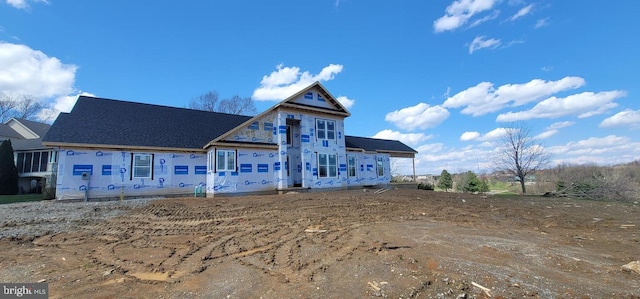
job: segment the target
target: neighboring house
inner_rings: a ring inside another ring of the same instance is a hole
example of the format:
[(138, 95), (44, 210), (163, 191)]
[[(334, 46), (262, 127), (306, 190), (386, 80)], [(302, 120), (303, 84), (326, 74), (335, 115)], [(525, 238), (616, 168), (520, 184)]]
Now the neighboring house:
[(87, 197), (91, 198), (128, 196), (164, 196), (192, 194), (201, 187), (209, 198), (217, 194), (237, 194), (305, 189), (344, 189), (349, 187), (387, 184), (391, 181), (390, 157), (414, 158), (416, 151), (398, 141), (349, 136), (345, 136), (344, 119), (351, 115), (320, 83), (316, 82), (255, 117), (228, 114), (80, 96), (71, 112), (61, 114), (54, 123), (43, 141), (45, 145), (59, 147), (59, 156), (56, 195), (58, 199)]
[(14, 161), (18, 170), (19, 178), (18, 182), (20, 194), (33, 193), (41, 193), (48, 182), (55, 167), (55, 163), (57, 158), (57, 150), (53, 148), (42, 145), (42, 139), (50, 128), (50, 125), (24, 119), (12, 118), (4, 124), (0, 124), (0, 140), (10, 139), (14, 152)]

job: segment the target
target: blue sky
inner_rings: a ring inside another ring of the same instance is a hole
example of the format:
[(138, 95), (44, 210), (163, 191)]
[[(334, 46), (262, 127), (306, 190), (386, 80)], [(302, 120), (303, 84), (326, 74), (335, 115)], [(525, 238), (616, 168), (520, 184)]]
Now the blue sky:
[[(640, 160), (640, 21), (637, 17), (640, 2), (494, 0), (398, 1), (329, 0), (297, 1), (122, 1), (3, 0), (0, 4), (0, 91), (11, 94), (30, 94), (50, 106), (48, 112), (69, 111), (79, 94), (180, 107), (185, 107), (190, 99), (214, 89), (224, 98), (236, 95), (253, 97), (260, 112), (317, 79), (353, 113), (345, 123), (347, 134), (400, 140), (419, 151), (415, 161), (418, 173), (475, 171), (492, 172), (491, 160), (504, 127), (517, 121), (533, 128), (539, 141), (553, 154), (553, 163), (593, 163), (604, 165)], [(396, 165), (399, 172), (410, 173), (411, 161), (405, 159)]]

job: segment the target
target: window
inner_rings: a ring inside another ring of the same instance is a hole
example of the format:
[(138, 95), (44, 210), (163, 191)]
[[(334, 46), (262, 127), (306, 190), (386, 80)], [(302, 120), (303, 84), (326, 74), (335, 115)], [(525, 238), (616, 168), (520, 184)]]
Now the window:
[(16, 163), (16, 165), (18, 173), (23, 173), (24, 171), (24, 158), (25, 154), (23, 153), (18, 153)]
[(318, 177), (337, 177), (337, 155), (327, 154), (318, 154)]
[(287, 145), (292, 145), (292, 138), (293, 140), (292, 133), (292, 127), (289, 125), (287, 125), (286, 135), (286, 139)]
[(316, 125), (317, 139), (335, 140), (335, 134), (336, 136), (335, 127), (335, 121), (326, 120), (320, 119), (316, 119)]
[(356, 175), (356, 157), (353, 155), (348, 155), (348, 166), (347, 170), (349, 178), (350, 177), (355, 177)]
[(148, 178), (152, 178), (152, 174), (153, 156), (152, 154), (133, 154), (132, 169), (133, 169), (132, 174), (132, 179), (136, 178), (143, 179)]
[(216, 171), (236, 171), (236, 154), (235, 150), (216, 150)]
[(49, 159), (49, 152), (47, 151), (37, 152), (21, 152), (17, 154), (16, 161), (16, 165), (18, 173), (41, 172), (46, 172)]
[(29, 152), (28, 152), (26, 153), (25, 154), (24, 167), (23, 172), (31, 172), (31, 168), (32, 164), (33, 153)]
[(212, 151), (208, 153), (207, 166), (207, 170), (210, 172), (214, 172), (215, 170), (215, 151)]
[(334, 140), (335, 140), (335, 122), (333, 121), (327, 121), (327, 139)]
[(40, 161), (39, 170), (37, 171), (45, 171), (47, 170), (47, 166), (49, 159), (49, 152), (42, 152)]
[(383, 157), (377, 157), (377, 175), (380, 176), (384, 176), (384, 170), (383, 161)]

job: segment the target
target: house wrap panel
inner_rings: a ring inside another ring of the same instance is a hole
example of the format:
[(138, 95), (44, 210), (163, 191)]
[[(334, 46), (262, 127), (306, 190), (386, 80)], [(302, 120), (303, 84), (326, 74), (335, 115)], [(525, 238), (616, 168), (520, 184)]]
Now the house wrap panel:
[[(89, 198), (104, 197), (119, 197), (122, 191), (124, 196), (162, 196), (193, 193), (195, 186), (206, 184), (206, 172), (202, 171), (207, 162), (205, 153), (177, 153), (153, 152), (108, 151), (75, 149), (59, 149), (59, 164), (57, 176), (57, 191), (56, 195), (58, 199), (71, 199), (84, 198), (86, 190)], [(131, 162), (132, 154), (148, 154), (152, 156), (151, 177), (143, 179), (131, 177)], [(89, 173), (89, 180), (83, 179), (82, 173)]]
[(268, 150), (252, 149), (212, 148), (209, 152), (209, 157), (214, 157), (216, 149), (225, 150), (234, 150), (237, 154), (237, 167), (236, 171), (214, 171), (210, 169), (207, 174), (207, 186), (206, 191), (211, 194), (222, 193), (251, 192), (274, 190), (277, 183), (276, 173), (281, 165), (277, 164), (277, 152)]

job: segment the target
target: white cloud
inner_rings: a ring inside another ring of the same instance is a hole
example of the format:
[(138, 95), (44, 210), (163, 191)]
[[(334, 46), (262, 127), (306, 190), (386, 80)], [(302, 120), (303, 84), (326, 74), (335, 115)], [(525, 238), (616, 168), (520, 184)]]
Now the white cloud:
[(435, 174), (439, 174), (443, 169), (447, 169), (450, 173), (456, 173), (465, 172), (470, 170), (476, 172), (480, 169), (480, 172), (485, 172), (490, 170), (492, 162), (491, 158), (493, 154), (493, 148), (483, 148), (476, 146), (470, 146), (462, 148), (445, 148), (442, 144), (435, 144), (422, 146), (418, 148), (419, 154), (416, 155), (415, 162), (418, 174), (424, 174), (428, 173)]
[(510, 47), (514, 45), (521, 44), (525, 43), (525, 41), (521, 40), (513, 40), (511, 41), (505, 45), (500, 48), (506, 48)]
[(425, 129), (434, 127), (438, 125), (448, 118), (450, 114), (446, 109), (440, 106), (431, 106), (425, 103), (420, 103), (414, 106), (405, 108), (388, 113), (385, 117), (385, 120), (392, 123), (398, 127), (406, 130)]
[(529, 4), (518, 11), (516, 14), (509, 18), (509, 21), (514, 21), (531, 13), (532, 7), (533, 9), (533, 4)]
[(460, 113), (476, 116), (480, 116), (489, 113), (498, 111), (507, 106), (520, 106), (538, 100), (555, 93), (571, 89), (579, 88), (585, 84), (584, 79), (579, 77), (566, 77), (556, 81), (547, 81), (539, 79), (535, 79), (523, 84), (506, 84), (495, 89), (492, 82), (482, 82), (477, 85), (462, 91), (447, 99), (442, 106), (446, 108), (454, 108), (465, 107)]
[(469, 47), (469, 54), (471, 54), (476, 51), (482, 49), (487, 48), (494, 49), (498, 47), (501, 43), (501, 40), (493, 38), (487, 39), (486, 40), (486, 36), (477, 36), (471, 43)]
[(43, 109), (37, 116), (41, 121), (49, 121), (56, 117), (61, 111), (68, 112), (75, 102), (78, 93), (74, 87), (75, 73), (78, 67), (72, 64), (65, 64), (55, 57), (51, 57), (40, 51), (32, 49), (25, 45), (0, 42), (0, 65), (4, 66), (0, 68), (0, 91), (14, 95), (23, 95), (30, 96), (40, 101), (50, 101), (50, 106)]
[(495, 140), (501, 138), (506, 135), (507, 129), (505, 128), (498, 128), (486, 133), (483, 135), (478, 132), (473, 131), (471, 132), (465, 132), (461, 135), (460, 140), (463, 141), (472, 141), (472, 140), (485, 142)]
[(296, 93), (316, 81), (328, 81), (333, 79), (336, 75), (342, 71), (343, 66), (339, 64), (331, 64), (325, 67), (317, 75), (312, 75), (307, 71), (301, 72), (299, 67), (284, 67), (281, 63), (274, 72), (267, 76), (263, 76), (259, 87), (254, 90), (252, 98), (258, 101), (277, 101), (282, 100)]
[(497, 128), (487, 133), (480, 138), (481, 141), (486, 141), (495, 140), (501, 138), (507, 134), (507, 129), (505, 128)]
[(555, 130), (571, 126), (575, 124), (575, 122), (569, 121), (566, 121), (562, 122), (557, 122), (553, 123), (546, 128), (548, 130)]
[(437, 33), (456, 29), (464, 25), (475, 15), (484, 11), (489, 10), (493, 7), (497, 0), (457, 0), (450, 4), (446, 9), (446, 14), (435, 21), (433, 25), (435, 33)]
[(40, 99), (65, 95), (74, 91), (73, 87), (77, 66), (70, 64), (64, 64), (57, 58), (48, 56), (40, 51), (32, 49), (25, 45), (0, 42), (0, 80), (0, 91), (11, 93), (29, 95)]
[(434, 135), (427, 135), (423, 133), (401, 133), (397, 131), (391, 131), (393, 130), (386, 129), (375, 134), (372, 138), (376, 138), (394, 140), (398, 140), (408, 145), (413, 146), (417, 145), (420, 143), (432, 138)]
[(550, 18), (548, 17), (546, 18), (537, 20), (535, 26), (534, 24), (534, 29), (538, 29), (544, 27), (546, 27), (550, 25)]
[(553, 123), (544, 129), (546, 130), (543, 132), (533, 137), (533, 139), (546, 139), (550, 137), (559, 133), (560, 129), (571, 126), (575, 124), (575, 122), (569, 121), (566, 121), (562, 122), (557, 122)]
[(465, 132), (460, 136), (460, 140), (463, 141), (467, 141), (474, 140), (480, 137), (481, 136), (479, 132), (473, 131), (471, 132)]
[(555, 129), (551, 129), (553, 130), (547, 130), (533, 137), (533, 139), (545, 139), (557, 134), (558, 132), (559, 134), (559, 130)]
[(340, 96), (335, 99), (342, 104), (346, 109), (350, 109), (355, 103), (355, 100), (347, 98), (346, 96)]
[(605, 164), (609, 165), (612, 164), (625, 163), (640, 158), (637, 151), (640, 146), (640, 142), (634, 142), (631, 138), (622, 136), (610, 135), (605, 137), (593, 137), (586, 139), (568, 143), (564, 145), (550, 147), (549, 151), (558, 157), (553, 163), (572, 163), (579, 164), (590, 163)]
[(469, 26), (469, 28), (475, 27), (481, 24), (491, 20), (495, 19), (500, 15), (500, 11), (499, 10), (495, 10), (490, 14), (486, 16), (476, 20), (472, 23)]
[(436, 153), (442, 151), (444, 148), (444, 144), (440, 143), (434, 143), (432, 144), (425, 144), (418, 147), (415, 149), (420, 153), (425, 152)]
[(6, 0), (6, 3), (18, 9), (27, 9), (30, 7), (29, 6), (28, 2), (39, 2), (47, 4), (50, 3), (46, 0), (30, 0), (32, 1), (24, 0)]
[(599, 127), (607, 128), (614, 127), (623, 127), (640, 128), (640, 110), (633, 110), (627, 109), (605, 119), (600, 123)]
[(585, 92), (568, 96), (564, 98), (551, 97), (542, 101), (535, 105), (532, 109), (518, 112), (510, 112), (498, 115), (496, 121), (501, 122), (507, 122), (527, 120), (537, 118), (556, 118), (564, 116), (577, 114), (579, 118), (584, 118), (603, 113), (617, 106), (613, 100), (626, 96), (626, 91), (613, 90), (615, 91), (609, 91), (596, 93), (590, 92)]

